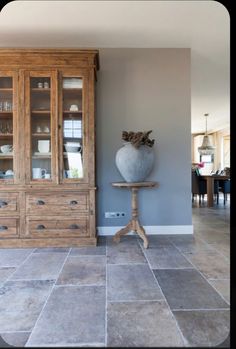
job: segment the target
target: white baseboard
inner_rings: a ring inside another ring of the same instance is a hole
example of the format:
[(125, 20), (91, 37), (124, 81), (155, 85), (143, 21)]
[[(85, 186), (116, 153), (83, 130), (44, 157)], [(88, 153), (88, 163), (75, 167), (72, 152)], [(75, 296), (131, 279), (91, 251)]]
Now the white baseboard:
[[(170, 235), (189, 234), (193, 234), (193, 225), (172, 225), (170, 226), (144, 226), (147, 235)], [(97, 227), (98, 235), (102, 236), (115, 235), (115, 233), (124, 227), (125, 226), (105, 226), (101, 227)], [(133, 235), (133, 232), (130, 232), (129, 235)]]

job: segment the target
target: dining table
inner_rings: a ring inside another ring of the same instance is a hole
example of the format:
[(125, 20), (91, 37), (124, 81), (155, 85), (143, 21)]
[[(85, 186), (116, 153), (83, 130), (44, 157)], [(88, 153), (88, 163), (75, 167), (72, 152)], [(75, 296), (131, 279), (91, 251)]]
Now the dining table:
[(213, 174), (211, 175), (201, 175), (201, 178), (205, 179), (207, 183), (207, 206), (209, 207), (213, 207), (214, 203), (214, 197), (213, 199), (214, 191), (214, 181), (221, 180), (229, 180), (230, 178), (230, 176), (226, 175), (217, 175)]

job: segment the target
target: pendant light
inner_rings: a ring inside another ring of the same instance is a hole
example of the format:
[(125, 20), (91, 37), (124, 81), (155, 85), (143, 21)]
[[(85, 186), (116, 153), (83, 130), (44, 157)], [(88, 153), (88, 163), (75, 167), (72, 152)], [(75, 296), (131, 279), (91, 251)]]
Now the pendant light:
[(202, 144), (199, 148), (198, 146), (198, 150), (200, 154), (201, 155), (210, 155), (214, 154), (215, 147), (211, 145), (211, 144), (207, 131), (207, 118), (209, 114), (204, 114), (204, 115), (206, 118), (206, 129)]

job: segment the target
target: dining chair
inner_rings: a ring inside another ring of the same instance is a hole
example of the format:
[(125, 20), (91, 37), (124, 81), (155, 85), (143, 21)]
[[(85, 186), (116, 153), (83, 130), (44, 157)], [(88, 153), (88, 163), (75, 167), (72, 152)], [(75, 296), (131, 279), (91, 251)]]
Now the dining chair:
[[(197, 195), (199, 196), (199, 204), (200, 206), (202, 199), (204, 202), (204, 195), (207, 194), (207, 183), (205, 179), (201, 178), (201, 175), (198, 170), (194, 169), (193, 171), (192, 169), (192, 202), (194, 202), (194, 196)], [(218, 181), (214, 181), (214, 194), (216, 198), (217, 204), (219, 203), (219, 183)]]
[(199, 199), (199, 206), (201, 203), (201, 199), (205, 200), (204, 199), (204, 196), (207, 192), (207, 186), (206, 181), (205, 179), (201, 179), (198, 171), (194, 170), (192, 170), (192, 202), (194, 202), (194, 196), (197, 195), (198, 195)]
[(223, 193), (224, 199), (224, 206), (227, 200), (227, 194), (230, 194), (230, 179), (225, 179), (227, 180), (219, 180), (219, 191)]

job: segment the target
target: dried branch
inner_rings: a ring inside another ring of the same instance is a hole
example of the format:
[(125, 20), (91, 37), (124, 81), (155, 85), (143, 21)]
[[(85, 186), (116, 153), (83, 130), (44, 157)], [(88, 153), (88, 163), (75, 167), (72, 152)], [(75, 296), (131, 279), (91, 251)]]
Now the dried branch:
[(153, 139), (149, 139), (149, 136), (152, 131), (151, 129), (150, 131), (144, 132), (137, 132), (129, 131), (131, 132), (123, 131), (122, 134), (122, 139), (127, 142), (129, 142), (136, 148), (140, 147), (142, 145), (146, 145), (150, 147), (152, 147), (154, 144), (155, 140)]

